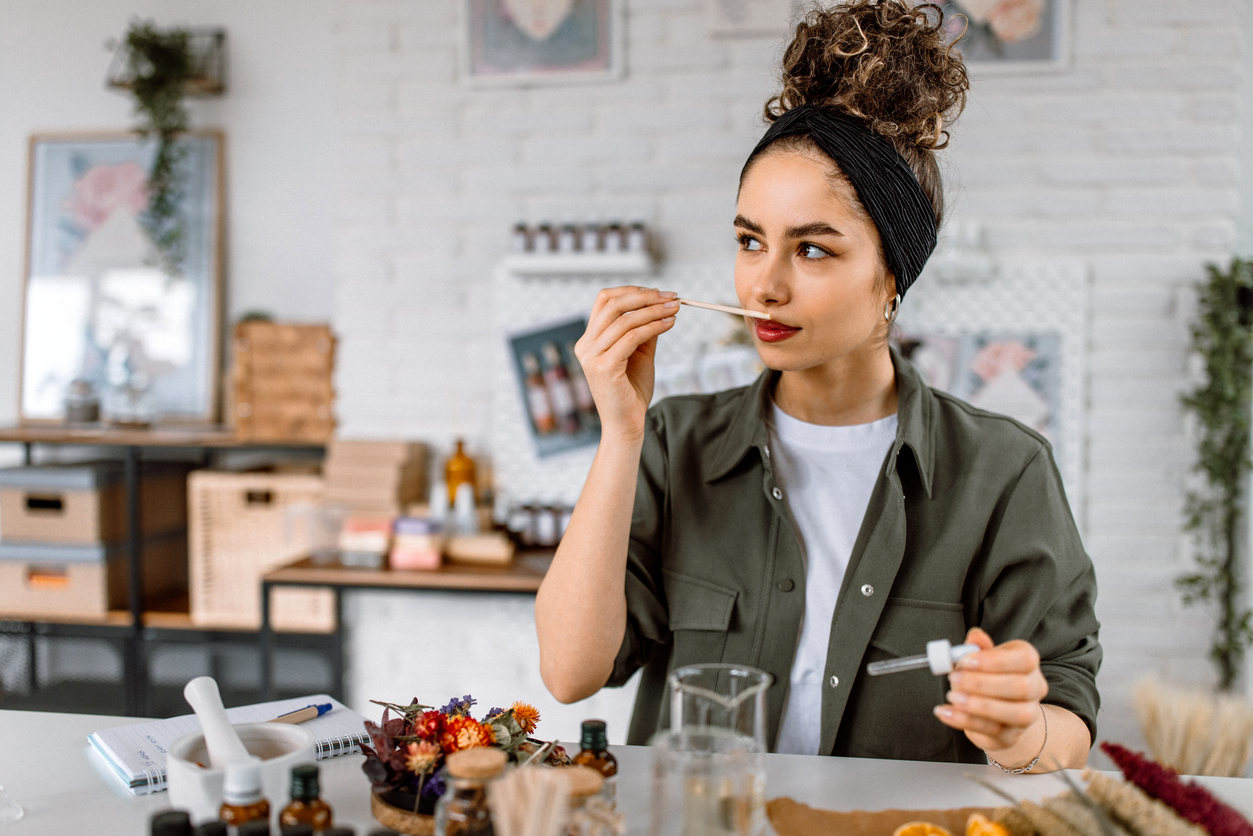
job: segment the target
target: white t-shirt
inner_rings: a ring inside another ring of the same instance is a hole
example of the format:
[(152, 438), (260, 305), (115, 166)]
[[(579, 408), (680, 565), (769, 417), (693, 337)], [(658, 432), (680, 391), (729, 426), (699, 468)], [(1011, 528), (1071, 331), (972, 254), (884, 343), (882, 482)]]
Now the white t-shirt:
[(776, 752), (817, 755), (820, 742), (823, 683), (832, 621), (840, 587), (877, 478), (896, 436), (897, 420), (895, 414), (868, 424), (849, 426), (825, 426), (806, 423), (790, 416), (771, 403), (768, 426), (775, 477), (783, 492), (796, 525), (805, 567), (804, 616), (790, 678), (790, 691), (782, 716)]

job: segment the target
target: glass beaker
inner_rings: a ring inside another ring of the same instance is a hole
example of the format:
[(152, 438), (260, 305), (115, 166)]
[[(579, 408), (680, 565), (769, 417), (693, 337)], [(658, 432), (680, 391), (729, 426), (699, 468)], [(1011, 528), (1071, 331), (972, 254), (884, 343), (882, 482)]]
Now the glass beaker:
[(650, 836), (763, 836), (766, 824), (765, 801), (766, 776), (763, 751), (752, 739), (725, 728), (690, 726), (684, 729), (658, 733), (651, 742), (654, 749), (654, 781)]
[(675, 731), (704, 727), (723, 728), (752, 739), (760, 751), (766, 750), (765, 725), (765, 693), (774, 680), (771, 674), (749, 666), (711, 663), (676, 668), (668, 676), (671, 700), (670, 711), (670, 728)]

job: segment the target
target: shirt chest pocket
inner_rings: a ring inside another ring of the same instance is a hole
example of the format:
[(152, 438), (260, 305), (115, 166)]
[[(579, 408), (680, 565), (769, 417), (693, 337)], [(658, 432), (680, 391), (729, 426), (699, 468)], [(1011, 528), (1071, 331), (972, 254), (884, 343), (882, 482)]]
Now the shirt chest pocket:
[(926, 641), (945, 638), (958, 645), (966, 634), (961, 604), (890, 598), (885, 608), (869, 646), (842, 721), (844, 746), (837, 746), (838, 753), (852, 756), (916, 760), (957, 760), (959, 733), (940, 723), (933, 713), (934, 707), (945, 702), (948, 678), (934, 675), (927, 669), (874, 677), (865, 674), (864, 665), (871, 662), (925, 653)]
[(673, 643), (670, 668), (691, 664), (720, 662), (734, 613), (738, 592), (706, 580), (663, 568), (663, 581), (668, 607), (668, 623)]

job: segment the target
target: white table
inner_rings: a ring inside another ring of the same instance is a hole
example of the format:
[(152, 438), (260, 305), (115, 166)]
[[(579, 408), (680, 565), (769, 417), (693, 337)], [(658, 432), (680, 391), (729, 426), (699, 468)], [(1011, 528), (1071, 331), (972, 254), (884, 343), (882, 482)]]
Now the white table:
[[(169, 805), (167, 792), (133, 798), (88, 745), (86, 736), (99, 729), (136, 722), (130, 718), (0, 710), (0, 784), (27, 813), (20, 821), (0, 826), (0, 836), (147, 836), (150, 816)], [(1044, 798), (1063, 789), (1058, 778), (1049, 776), (1008, 776), (991, 767), (781, 755), (769, 755), (767, 797), (786, 795), (813, 806), (828, 809), (938, 808), (968, 806), (1000, 806), (1000, 798), (964, 778), (964, 773), (975, 772), (1019, 798)], [(366, 836), (377, 827), (369, 812), (369, 785), (360, 768), (362, 757), (354, 755), (321, 761), (323, 796), (334, 809), (336, 823), (354, 827), (360, 836)], [(646, 747), (613, 747), (620, 764), (619, 809), (626, 814), (631, 834), (647, 833), (652, 755)], [(1253, 818), (1253, 779), (1204, 778), (1199, 780), (1246, 815)]]

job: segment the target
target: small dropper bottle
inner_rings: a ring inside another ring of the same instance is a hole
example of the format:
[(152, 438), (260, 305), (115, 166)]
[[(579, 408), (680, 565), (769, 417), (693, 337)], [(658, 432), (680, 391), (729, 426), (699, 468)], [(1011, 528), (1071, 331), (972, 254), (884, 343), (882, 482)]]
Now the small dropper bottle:
[(605, 720), (585, 720), (581, 727), (581, 750), (573, 759), (574, 764), (591, 768), (598, 772), (604, 779), (604, 785), (601, 794), (612, 806), (616, 799), (616, 786), (617, 764), (615, 756), (608, 751), (607, 730)]
[(281, 826), (304, 824), (311, 825), (314, 831), (322, 831), (332, 826), (332, 811), (329, 805), (320, 798), (319, 769), (316, 764), (302, 764), (293, 768), (291, 772), (290, 791), (291, 801), (281, 812), (279, 821)]
[(254, 756), (246, 760), (227, 763), (225, 770), (223, 792), (223, 803), (219, 811), (219, 819), (237, 828), (254, 821), (264, 821), (268, 827), (270, 812), (269, 804), (262, 792), (261, 769), (261, 760)]
[(151, 818), (150, 829), (151, 836), (192, 836), (192, 827), (189, 814), (180, 810), (168, 810), (156, 814)]

